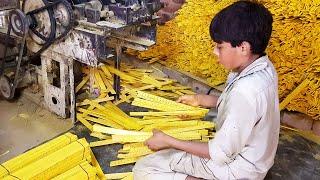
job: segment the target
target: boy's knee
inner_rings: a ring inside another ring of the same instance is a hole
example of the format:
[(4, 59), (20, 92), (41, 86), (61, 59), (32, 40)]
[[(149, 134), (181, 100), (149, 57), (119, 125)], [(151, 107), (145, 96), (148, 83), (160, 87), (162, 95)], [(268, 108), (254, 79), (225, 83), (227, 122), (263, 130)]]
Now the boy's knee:
[(148, 169), (146, 164), (144, 160), (144, 158), (139, 160), (138, 160), (132, 170), (133, 174), (134, 174), (134, 178), (135, 180), (138, 179), (149, 179), (147, 178), (148, 174), (149, 174), (151, 173), (147, 172), (147, 168)]

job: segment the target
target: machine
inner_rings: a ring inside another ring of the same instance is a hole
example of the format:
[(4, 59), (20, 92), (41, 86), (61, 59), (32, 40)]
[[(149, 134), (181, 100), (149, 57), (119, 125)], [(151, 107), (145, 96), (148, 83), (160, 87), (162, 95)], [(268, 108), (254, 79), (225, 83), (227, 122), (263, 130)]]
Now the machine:
[[(63, 117), (70, 116), (75, 121), (75, 99), (74, 76), (74, 65), (75, 61), (79, 62), (86, 65), (95, 67), (99, 65), (99, 62), (104, 61), (108, 58), (113, 57), (115, 62), (115, 67), (119, 69), (123, 48), (129, 48), (137, 50), (145, 50), (156, 42), (156, 30), (157, 16), (154, 14), (163, 6), (160, 0), (23, 0), (20, 8), (19, 1), (5, 0), (1, 0), (0, 5), (0, 16), (1, 39), (5, 39), (5, 49), (0, 64), (0, 90), (3, 96), (9, 99), (13, 98), (18, 85), (30, 70), (29, 62), (33, 59), (39, 57), (41, 58), (41, 69), (42, 83), (45, 103), (48, 109)], [(119, 97), (120, 87), (120, 77), (114, 76), (114, 87), (116, 91), (116, 98)], [(13, 52), (9, 51), (10, 43), (16, 48)]]

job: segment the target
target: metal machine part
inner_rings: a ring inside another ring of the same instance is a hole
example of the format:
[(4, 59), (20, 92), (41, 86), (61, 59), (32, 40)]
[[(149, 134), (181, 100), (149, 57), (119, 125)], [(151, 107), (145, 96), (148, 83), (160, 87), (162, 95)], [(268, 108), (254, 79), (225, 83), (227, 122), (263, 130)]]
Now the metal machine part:
[(37, 56), (47, 49), (48, 47), (56, 41), (66, 36), (69, 31), (73, 28), (74, 23), (74, 19), (72, 7), (68, 1), (64, 0), (56, 0), (52, 1), (42, 0), (24, 0), (22, 7), (23, 11), (27, 16), (30, 20), (30, 31), (29, 33), (32, 40), (40, 46), (34, 56)]
[(12, 85), (10, 79), (5, 75), (4, 75), (0, 77), (0, 91), (4, 98), (5, 97), (7, 99), (9, 99), (11, 96), (11, 89)]
[[(74, 79), (73, 65), (75, 60), (80, 62), (86, 65), (96, 67), (102, 61), (106, 61), (107, 58), (114, 57), (115, 67), (119, 69), (123, 48), (129, 48), (137, 50), (145, 50), (155, 43), (157, 17), (154, 13), (162, 7), (160, 0), (23, 0), (22, 8), (22, 12), (14, 11), (11, 14), (11, 28), (15, 35), (20, 36), (25, 39), (27, 50), (34, 55), (41, 55), (41, 64), (45, 102), (46, 105), (50, 110), (63, 117), (67, 117), (71, 112), (71, 116), (75, 121), (75, 102)], [(120, 91), (120, 77), (114, 76), (114, 84), (116, 92), (115, 98), (118, 98)], [(6, 87), (8, 87), (4, 80), (3, 92), (7, 92)], [(22, 59), (23, 53), (19, 53), (19, 59)], [(20, 74), (18, 70), (16, 74)]]
[[(0, 85), (2, 87), (4, 87), (4, 89), (1, 88), (1, 92), (3, 96), (7, 99), (11, 99), (14, 97), (15, 91), (21, 77), (20, 69), (23, 58), (23, 55), (25, 47), (25, 43), (27, 35), (28, 29), (28, 23), (26, 17), (20, 10), (16, 9), (11, 11), (9, 17), (9, 26), (7, 32), (5, 43), (5, 47), (3, 57), (0, 64), (0, 76), (2, 80), (1, 83), (5, 83)], [(21, 41), (19, 53), (15, 63), (15, 70), (14, 79), (12, 80), (8, 78), (5, 74), (5, 64), (8, 44), (10, 35), (11, 35), (11, 31), (16, 32), (16, 35), (22, 36), (22, 41)]]
[(0, 4), (0, 8), (1, 12), (3, 10), (8, 10), (12, 9), (19, 8), (19, 0), (1, 0)]
[(12, 27), (12, 31), (15, 32), (13, 33), (21, 37), (25, 35), (24, 34), (28, 32), (29, 22), (26, 17), (26, 16), (22, 11), (18, 10), (12, 10), (14, 11), (10, 11), (10, 16), (9, 14), (10, 19), (10, 23)]
[[(24, 62), (23, 62), (25, 47), (26, 40), (29, 34), (32, 39), (38, 44), (43, 45), (36, 53), (35, 51), (35, 56), (39, 54), (45, 50), (56, 40), (66, 35), (71, 29), (71, 25), (73, 21), (73, 14), (71, 6), (68, 2), (64, 0), (60, 0), (50, 3), (45, 0), (25, 0), (23, 4), (23, 8), (25, 13), (18, 9), (14, 9), (10, 10), (8, 18), (9, 22), (6, 35), (5, 46), (3, 57), (0, 63), (0, 75), (3, 79), (7, 79), (9, 83), (8, 84), (3, 80), (4, 85), (1, 87), (6, 87), (2, 92), (4, 97), (8, 99), (12, 99), (14, 97), (15, 91), (22, 77), (21, 73), (23, 73), (21, 67)], [(20, 42), (19, 53), (13, 63), (14, 63), (15, 67), (13, 79), (5, 77), (5, 73), (7, 57), (7, 49), (9, 38), (13, 36), (12, 31), (17, 38), (18, 38)], [(10, 91), (6, 90), (10, 86)]]

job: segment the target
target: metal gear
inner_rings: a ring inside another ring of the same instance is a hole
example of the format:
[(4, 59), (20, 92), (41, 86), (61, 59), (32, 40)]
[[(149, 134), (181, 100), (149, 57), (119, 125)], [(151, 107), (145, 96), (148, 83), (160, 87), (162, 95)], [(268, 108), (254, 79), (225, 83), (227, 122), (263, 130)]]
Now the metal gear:
[(29, 21), (28, 21), (26, 16), (25, 15), (21, 10), (17, 9), (10, 11), (9, 17), (11, 26), (12, 27), (12, 31), (17, 35), (21, 37), (28, 32), (29, 26)]
[(42, 45), (54, 40), (56, 31), (56, 24), (53, 10), (50, 8), (44, 10), (36, 13), (30, 13), (33, 11), (49, 5), (49, 2), (46, 0), (24, 0), (23, 3), (22, 8), (24, 13), (31, 16), (32, 21), (29, 33), (31, 37), (37, 44)]
[(56, 41), (65, 37), (72, 28), (73, 28), (75, 19), (74, 17), (71, 3), (67, 0), (24, 0), (22, 7), (24, 12), (30, 20), (29, 33), (32, 39), (37, 44), (41, 45), (41, 49), (36, 52), (30, 59), (38, 56), (52, 44)]
[(57, 24), (57, 28), (56, 39), (60, 39), (64, 37), (73, 27), (75, 20), (75, 18), (73, 12), (72, 7), (69, 1), (65, 0), (60, 0), (60, 2), (56, 5), (54, 9), (54, 13), (56, 18)]

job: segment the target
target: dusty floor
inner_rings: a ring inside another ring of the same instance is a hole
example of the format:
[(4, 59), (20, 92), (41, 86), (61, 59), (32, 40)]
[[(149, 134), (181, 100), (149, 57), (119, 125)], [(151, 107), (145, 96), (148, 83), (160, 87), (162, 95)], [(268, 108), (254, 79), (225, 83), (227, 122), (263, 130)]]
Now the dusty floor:
[(34, 103), (25, 97), (22, 96), (19, 100), (13, 102), (9, 102), (5, 100), (0, 98), (0, 163), (4, 162), (9, 159), (18, 155), (33, 147), (38, 145), (60, 134), (69, 130), (72, 126), (71, 120), (67, 119), (62, 119), (57, 116)]

